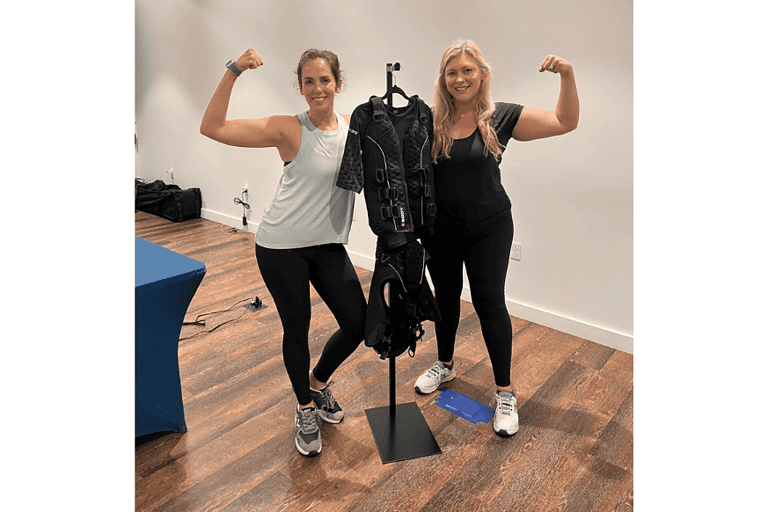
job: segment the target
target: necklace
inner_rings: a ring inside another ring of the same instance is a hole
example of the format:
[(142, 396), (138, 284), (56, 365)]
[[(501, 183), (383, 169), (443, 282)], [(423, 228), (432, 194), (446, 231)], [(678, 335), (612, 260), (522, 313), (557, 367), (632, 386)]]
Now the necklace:
[(460, 122), (467, 114), (471, 113), (471, 111), (469, 112), (465, 112), (465, 113), (460, 115), (459, 120), (460, 121), (455, 121), (455, 123), (453, 124)]

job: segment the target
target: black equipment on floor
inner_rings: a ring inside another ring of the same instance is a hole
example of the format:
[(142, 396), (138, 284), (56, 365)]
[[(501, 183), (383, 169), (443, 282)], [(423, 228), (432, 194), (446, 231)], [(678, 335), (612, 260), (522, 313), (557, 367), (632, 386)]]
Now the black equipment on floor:
[(160, 180), (149, 183), (142, 182), (136, 179), (135, 206), (137, 210), (162, 217), (175, 222), (179, 222), (191, 219), (200, 218), (202, 203), (200, 188), (192, 188), (183, 190), (177, 185), (167, 184)]

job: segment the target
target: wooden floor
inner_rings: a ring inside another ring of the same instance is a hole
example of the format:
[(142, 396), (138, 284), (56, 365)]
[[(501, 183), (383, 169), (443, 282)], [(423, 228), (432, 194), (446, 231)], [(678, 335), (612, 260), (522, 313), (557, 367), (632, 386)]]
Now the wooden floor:
[[(295, 401), (281, 357), (281, 327), (277, 312), (262, 280), (255, 259), (253, 233), (225, 234), (220, 224), (203, 219), (174, 223), (137, 211), (135, 235), (205, 263), (208, 270), (187, 312), (187, 322), (204, 313), (226, 310), (239, 301), (257, 296), (268, 306), (254, 313), (239, 306), (208, 318), (206, 327), (183, 326), (178, 349), (187, 433), (144, 436), (136, 439), (135, 466), (136, 511), (513, 511), (629, 511), (633, 509), (633, 356), (514, 317), (513, 381), (518, 399), (520, 430), (511, 438), (496, 437), (490, 423), (473, 424), (433, 404), (436, 395), (418, 396), (412, 388), (417, 377), (437, 360), (434, 329), (430, 322), (414, 358), (403, 355), (397, 359), (397, 404), (416, 402), (443, 453), (383, 465), (364, 410), (389, 404), (388, 364), (363, 344), (333, 376), (335, 395), (347, 415), (339, 425), (322, 424), (323, 451), (319, 457), (305, 459), (293, 446)], [(463, 303), (454, 363), (459, 376), (447, 386), (483, 404), (493, 399), (492, 372), (476, 315), (470, 303)], [(337, 328), (331, 313), (314, 291), (310, 344), (314, 365), (326, 340)], [(357, 268), (367, 297), (372, 272)], [(210, 333), (195, 334), (229, 320), (235, 320)]]

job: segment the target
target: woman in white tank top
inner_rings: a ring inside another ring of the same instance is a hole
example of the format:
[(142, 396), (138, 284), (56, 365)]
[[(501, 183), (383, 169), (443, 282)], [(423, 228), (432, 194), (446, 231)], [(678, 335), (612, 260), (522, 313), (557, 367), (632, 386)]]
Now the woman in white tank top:
[[(333, 109), (335, 95), (341, 91), (343, 81), (337, 56), (331, 51), (310, 49), (301, 56), (297, 70), (299, 89), (310, 109), (297, 115), (278, 115), (257, 119), (228, 120), (226, 116), (231, 92), (236, 79), (243, 72), (263, 65), (263, 57), (249, 48), (240, 58), (227, 64), (227, 70), (211, 99), (202, 120), (200, 130), (202, 134), (216, 141), (233, 146), (258, 148), (275, 147), (285, 164), (275, 195), (265, 210), (256, 235), (256, 254), (261, 274), (278, 310), (283, 328), (283, 359), (298, 403), (295, 415), (295, 446), (302, 455), (313, 456), (319, 454), (322, 447), (318, 417), (326, 422), (337, 423), (343, 419), (344, 413), (330, 391), (330, 376), (363, 341), (366, 302), (359, 280), (343, 245), (347, 244), (354, 203), (354, 193), (335, 187), (348, 129), (349, 115), (337, 114)], [(310, 282), (326, 303), (338, 322), (340, 329), (329, 338), (318, 362), (311, 372), (308, 336), (311, 312), (309, 293)]]

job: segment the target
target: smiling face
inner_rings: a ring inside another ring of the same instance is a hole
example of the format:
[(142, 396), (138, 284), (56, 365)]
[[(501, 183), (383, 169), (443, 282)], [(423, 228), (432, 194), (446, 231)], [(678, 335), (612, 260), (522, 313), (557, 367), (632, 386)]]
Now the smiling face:
[(335, 94), (341, 92), (341, 83), (335, 79), (330, 65), (324, 59), (314, 59), (305, 63), (301, 68), (300, 91), (305, 98), (311, 110), (332, 108)]
[(443, 75), (446, 87), (449, 93), (457, 103), (470, 103), (475, 97), (485, 76), (477, 62), (473, 57), (466, 53), (461, 53), (447, 62)]

